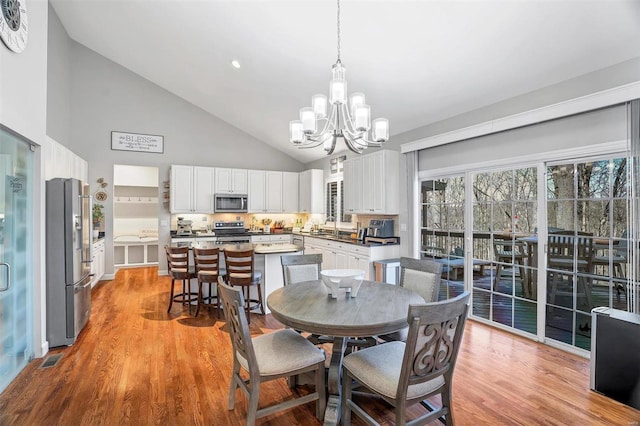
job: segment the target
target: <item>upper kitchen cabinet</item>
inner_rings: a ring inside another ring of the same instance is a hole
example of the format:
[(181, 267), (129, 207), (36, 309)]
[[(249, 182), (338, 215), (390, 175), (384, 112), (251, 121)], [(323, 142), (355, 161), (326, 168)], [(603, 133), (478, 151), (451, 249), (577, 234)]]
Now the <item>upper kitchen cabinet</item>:
[(248, 213), (283, 213), (283, 172), (279, 171), (248, 170)]
[(171, 213), (212, 213), (214, 210), (213, 201), (215, 168), (191, 166), (171, 165), (171, 172), (170, 197), (170, 209)]
[(324, 213), (323, 200), (324, 202), (323, 187), (324, 174), (322, 169), (311, 169), (299, 173), (299, 212), (306, 213), (320, 214)]
[(215, 193), (223, 193), (246, 194), (248, 193), (248, 171), (245, 169), (238, 169), (216, 168), (215, 171)]
[(381, 150), (372, 154), (345, 160), (344, 165), (344, 176), (345, 210), (350, 213), (373, 214), (399, 214), (399, 155), (398, 151)]
[(299, 174), (294, 172), (282, 172), (282, 208), (285, 213), (294, 213), (299, 211)]
[(43, 153), (45, 168), (45, 179), (48, 180), (55, 178), (74, 178), (88, 183), (88, 166), (87, 162), (78, 156), (63, 145), (57, 142), (51, 138), (47, 138), (48, 142), (44, 147)]
[(344, 211), (349, 214), (351, 214), (362, 211), (362, 206), (363, 196), (362, 192), (363, 182), (363, 157), (359, 156), (352, 159), (345, 161), (343, 165), (344, 205)]

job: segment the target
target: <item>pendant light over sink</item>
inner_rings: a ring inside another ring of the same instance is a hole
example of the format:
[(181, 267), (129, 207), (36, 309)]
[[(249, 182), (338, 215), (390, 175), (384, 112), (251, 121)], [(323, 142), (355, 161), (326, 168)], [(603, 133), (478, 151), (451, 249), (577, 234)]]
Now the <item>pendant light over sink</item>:
[(322, 94), (317, 94), (312, 97), (312, 106), (300, 109), (300, 120), (290, 121), (290, 141), (300, 148), (312, 148), (322, 145), (328, 155), (333, 154), (338, 139), (342, 138), (351, 151), (360, 154), (369, 146), (379, 147), (389, 139), (389, 121), (383, 117), (371, 121), (370, 114), (370, 108), (365, 102), (365, 97), (363, 93), (352, 93), (347, 102), (347, 93), (346, 68), (341, 64), (340, 49), (340, 1), (337, 0), (337, 60), (332, 69), (332, 78), (330, 82), (329, 98)]

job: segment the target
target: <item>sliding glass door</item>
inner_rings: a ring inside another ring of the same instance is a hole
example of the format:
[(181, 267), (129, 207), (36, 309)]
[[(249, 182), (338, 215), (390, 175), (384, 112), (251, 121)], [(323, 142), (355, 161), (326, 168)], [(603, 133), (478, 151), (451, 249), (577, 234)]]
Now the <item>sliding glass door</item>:
[[(586, 350), (590, 350), (591, 334), (591, 309), (600, 306), (626, 310), (632, 296), (628, 289), (631, 249), (629, 233), (630, 179), (628, 175), (628, 159), (622, 156), (610, 156), (595, 159), (551, 162), (478, 172), (469, 171), (462, 175), (450, 177), (434, 177), (421, 181), (421, 257), (433, 259), (443, 264), (443, 271), (440, 298), (444, 299), (457, 295), (466, 288), (473, 292), (471, 315), (476, 318), (540, 338)], [(544, 187), (547, 192), (539, 196)]]
[(537, 167), (532, 167), (512, 169), (473, 174), (471, 177), (473, 198), (471, 204), (473, 220), (473, 303), (472, 314), (483, 319), (533, 334), (537, 334), (537, 316), (536, 249), (531, 237), (537, 233)]
[(436, 180), (429, 180), (421, 182), (421, 239), (420, 243), (421, 257), (435, 260), (443, 264), (443, 277), (439, 294), (441, 300), (457, 296), (464, 291), (465, 261), (464, 251), (465, 207), (465, 176), (455, 176), (453, 177), (443, 177)]
[(15, 378), (33, 355), (32, 341), (33, 317), (32, 291), (33, 279), (31, 260), (32, 246), (32, 233), (30, 224), (32, 223), (32, 190), (33, 186), (32, 161), (33, 154), (26, 143), (0, 127), (0, 393)]
[(546, 168), (546, 205), (548, 230), (547, 251), (547, 291), (545, 331), (546, 337), (584, 349), (589, 350), (591, 338), (591, 308), (602, 306), (626, 310), (628, 301), (626, 277), (628, 268), (629, 190), (627, 158), (620, 157), (555, 163), (549, 163)]

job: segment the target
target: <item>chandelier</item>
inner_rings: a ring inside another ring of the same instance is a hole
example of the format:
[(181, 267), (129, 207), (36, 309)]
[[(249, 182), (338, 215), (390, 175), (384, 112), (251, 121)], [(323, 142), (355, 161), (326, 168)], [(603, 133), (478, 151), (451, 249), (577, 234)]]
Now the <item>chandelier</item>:
[(347, 103), (347, 82), (345, 77), (346, 69), (341, 63), (340, 50), (340, 0), (337, 0), (337, 60), (332, 69), (332, 77), (329, 88), (329, 98), (322, 94), (317, 94), (312, 97), (312, 106), (300, 109), (300, 119), (290, 121), (290, 141), (300, 148), (312, 148), (322, 145), (328, 156), (333, 153), (338, 139), (342, 138), (351, 151), (360, 154), (369, 146), (379, 147), (389, 139), (389, 124), (387, 119), (383, 118), (374, 119), (371, 123), (370, 108), (365, 102), (365, 97), (363, 93), (352, 93)]

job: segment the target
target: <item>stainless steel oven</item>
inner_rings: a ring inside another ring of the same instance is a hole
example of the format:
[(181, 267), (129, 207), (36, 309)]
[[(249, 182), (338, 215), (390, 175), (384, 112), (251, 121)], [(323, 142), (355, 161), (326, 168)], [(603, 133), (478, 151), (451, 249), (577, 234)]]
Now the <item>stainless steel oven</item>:
[(247, 212), (248, 204), (248, 196), (245, 194), (214, 194), (214, 212), (218, 213), (227, 212)]
[(239, 236), (227, 236), (217, 237), (217, 239), (216, 243), (219, 244), (235, 244), (250, 243), (251, 240), (250, 236), (243, 236), (237, 235)]
[(238, 244), (251, 242), (251, 238), (245, 228), (243, 221), (237, 221), (233, 222), (215, 222), (213, 227), (217, 240), (217, 244)]

